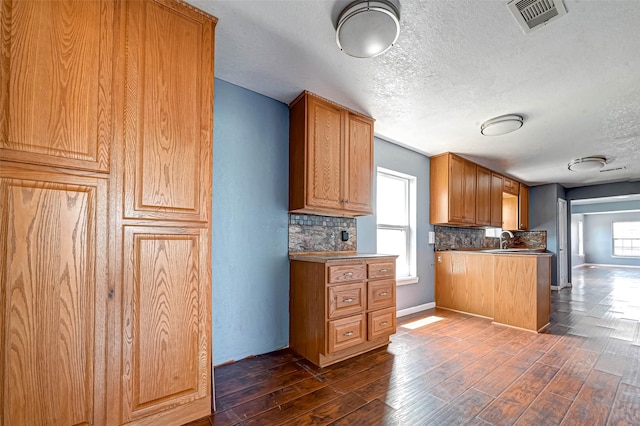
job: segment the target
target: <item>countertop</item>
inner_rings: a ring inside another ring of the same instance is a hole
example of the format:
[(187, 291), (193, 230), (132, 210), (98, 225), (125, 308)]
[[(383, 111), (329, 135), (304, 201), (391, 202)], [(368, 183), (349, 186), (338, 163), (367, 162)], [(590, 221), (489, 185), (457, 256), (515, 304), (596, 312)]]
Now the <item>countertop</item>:
[(306, 261), (311, 262), (325, 262), (333, 260), (352, 260), (374, 258), (389, 258), (387, 257), (397, 258), (397, 255), (382, 254), (374, 253), (361, 253), (348, 251), (350, 252), (311, 252), (289, 253), (290, 260)]

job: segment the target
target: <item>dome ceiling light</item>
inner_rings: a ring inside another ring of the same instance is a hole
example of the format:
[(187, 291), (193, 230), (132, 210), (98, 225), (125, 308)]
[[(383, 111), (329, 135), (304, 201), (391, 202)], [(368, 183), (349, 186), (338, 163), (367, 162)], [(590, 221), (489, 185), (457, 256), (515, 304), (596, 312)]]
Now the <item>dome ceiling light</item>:
[(400, 30), (398, 9), (390, 2), (386, 0), (375, 1), (359, 0), (352, 3), (343, 10), (339, 16), (336, 34), (336, 40), (339, 48), (349, 55), (358, 58), (371, 58), (386, 52), (397, 40)]
[(486, 136), (498, 136), (510, 133), (517, 130), (523, 126), (524, 119), (523, 116), (512, 114), (500, 116), (486, 121), (481, 125), (481, 133)]
[(603, 168), (607, 161), (605, 157), (599, 156), (590, 156), (592, 157), (587, 157), (576, 159), (567, 164), (570, 171), (581, 172), (586, 172), (597, 171)]

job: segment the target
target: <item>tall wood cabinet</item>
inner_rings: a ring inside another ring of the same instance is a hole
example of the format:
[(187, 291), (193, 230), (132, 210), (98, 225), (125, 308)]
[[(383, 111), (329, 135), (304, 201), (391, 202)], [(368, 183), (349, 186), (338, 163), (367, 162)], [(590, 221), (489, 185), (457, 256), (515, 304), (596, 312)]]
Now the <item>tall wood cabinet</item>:
[(476, 181), (477, 179), (476, 194), (476, 219), (475, 223), (479, 225), (491, 225), (492, 221), (492, 172), (484, 167), (477, 166)]
[(179, 424), (208, 414), (211, 409), (211, 189), (214, 27), (217, 20), (183, 3), (167, 0), (85, 2), (54, 0), (1, 2), (2, 41), (0, 107), (0, 255), (0, 381), (0, 425), (31, 424)]
[(430, 192), (431, 196), (430, 211), (430, 220), (432, 224), (476, 225), (476, 202), (477, 168), (476, 164), (454, 154), (446, 153), (431, 158), (430, 169)]
[(349, 110), (332, 102), (305, 91), (290, 106), (290, 149), (289, 210), (293, 212), (347, 216), (356, 216), (372, 214), (373, 152), (373, 119)]

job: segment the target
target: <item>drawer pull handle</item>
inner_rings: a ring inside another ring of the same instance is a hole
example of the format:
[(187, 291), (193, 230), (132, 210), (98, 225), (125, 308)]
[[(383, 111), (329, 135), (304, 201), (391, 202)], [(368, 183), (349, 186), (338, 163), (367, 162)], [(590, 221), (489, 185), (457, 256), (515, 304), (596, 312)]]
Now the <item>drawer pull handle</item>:
[(349, 277), (353, 276), (353, 273), (351, 272), (346, 272), (342, 275)]
[(347, 337), (349, 337), (353, 336), (354, 333), (351, 331), (344, 333), (343, 335)]
[(379, 324), (382, 326), (387, 326), (388, 324), (388, 322), (386, 321), (382, 322)]
[(384, 292), (379, 293), (379, 296), (387, 296), (389, 293), (386, 291), (382, 291)]
[(388, 272), (388, 270), (386, 269), (380, 269), (379, 272), (384, 273)]
[(352, 298), (347, 298), (342, 300), (344, 301), (342, 302), (347, 303), (351, 303), (355, 300)]

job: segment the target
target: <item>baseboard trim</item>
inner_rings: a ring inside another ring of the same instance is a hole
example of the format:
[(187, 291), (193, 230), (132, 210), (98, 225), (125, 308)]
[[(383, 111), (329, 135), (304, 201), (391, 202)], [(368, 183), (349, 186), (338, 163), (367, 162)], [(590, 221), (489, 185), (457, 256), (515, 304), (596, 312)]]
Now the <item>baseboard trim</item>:
[(401, 317), (416, 313), (430, 309), (435, 308), (435, 302), (432, 302), (420, 305), (396, 311), (396, 317)]
[(555, 291), (560, 290), (564, 288), (571, 288), (572, 286), (572, 284), (571, 283), (567, 283), (567, 285), (560, 287), (561, 286), (551, 285), (550, 288), (553, 292), (554, 289)]

